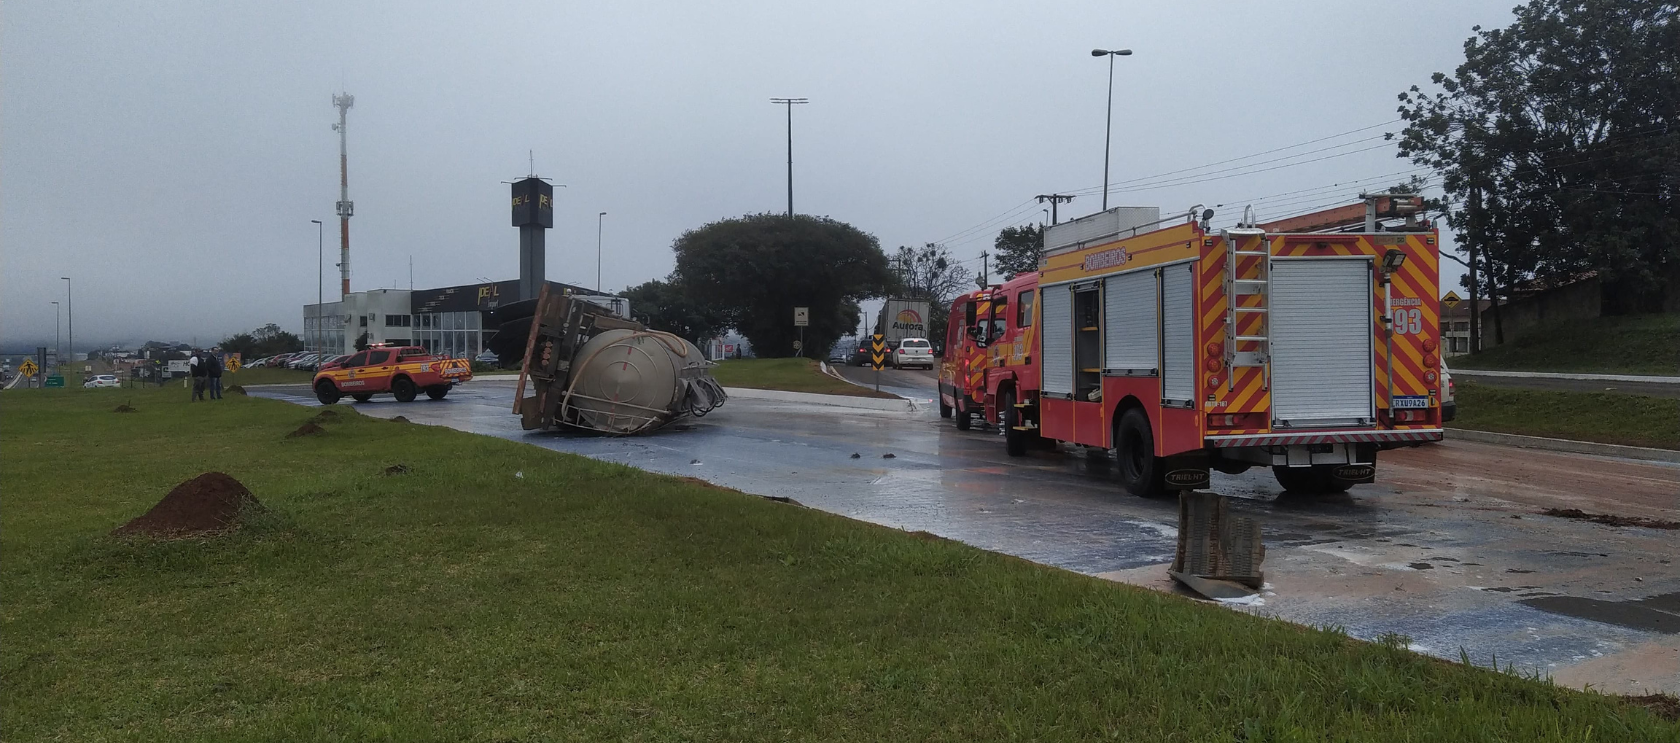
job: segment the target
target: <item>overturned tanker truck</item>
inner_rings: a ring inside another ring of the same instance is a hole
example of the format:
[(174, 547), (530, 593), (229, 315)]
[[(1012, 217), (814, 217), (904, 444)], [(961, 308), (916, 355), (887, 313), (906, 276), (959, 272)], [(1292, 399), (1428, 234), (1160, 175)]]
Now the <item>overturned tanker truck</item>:
[(505, 367), (519, 362), (521, 368), (513, 411), (521, 416), (523, 429), (571, 428), (611, 435), (629, 435), (652, 431), (686, 415), (703, 416), (726, 401), (727, 395), (708, 371), (711, 366), (695, 345), (677, 335), (648, 329), (638, 322), (613, 315), (606, 307), (543, 288), (537, 299), (510, 304), (492, 311), (490, 319), (499, 329), (488, 345)]

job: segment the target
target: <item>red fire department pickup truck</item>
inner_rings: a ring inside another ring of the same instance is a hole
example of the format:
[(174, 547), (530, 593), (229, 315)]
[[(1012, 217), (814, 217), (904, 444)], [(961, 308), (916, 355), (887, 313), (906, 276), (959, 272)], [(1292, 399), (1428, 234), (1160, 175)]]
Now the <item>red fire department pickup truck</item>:
[(398, 402), (412, 402), (422, 390), (432, 400), (442, 400), (454, 385), (472, 379), (468, 360), (447, 358), (436, 355), (419, 346), (387, 347), (377, 346), (358, 352), (337, 367), (321, 371), (314, 376), (313, 387), (318, 400), (323, 404), (334, 404), (347, 394), (358, 402), (367, 402), (374, 394), (391, 393)]

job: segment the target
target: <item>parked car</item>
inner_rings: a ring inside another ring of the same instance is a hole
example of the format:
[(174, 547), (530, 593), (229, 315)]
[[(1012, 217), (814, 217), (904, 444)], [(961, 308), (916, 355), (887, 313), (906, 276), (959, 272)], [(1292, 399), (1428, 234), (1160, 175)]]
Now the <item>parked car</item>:
[(494, 366), (499, 366), (499, 357), (493, 352), (489, 350), (485, 350), (472, 359), (473, 361)]
[(86, 379), (83, 384), (84, 388), (115, 388), (121, 386), (120, 380), (115, 376), (107, 374), (101, 374), (92, 376)]
[(325, 371), (341, 367), (344, 361), (351, 357), (349, 354), (340, 354), (342, 355), (331, 356), (317, 366), (316, 371)]
[(926, 338), (903, 338), (894, 350), (891, 358), (892, 366), (898, 370), (909, 366), (922, 367), (930, 370), (934, 368), (935, 362), (931, 344)]
[(1441, 394), (1441, 418), (1443, 423), (1454, 420), (1456, 416), (1455, 386), (1446, 362), (1444, 358), (1440, 362)]
[(835, 363), (844, 364), (848, 363), (852, 355), (851, 349), (856, 345), (856, 339), (848, 337), (838, 340), (831, 349), (826, 360), (831, 363)]
[(852, 362), (857, 366), (868, 366), (872, 365), (872, 353), (870, 340), (866, 338), (858, 342), (857, 349), (853, 355)]
[(309, 371), (313, 371), (318, 364), (318, 361), (321, 355), (314, 353), (304, 353), (286, 363), (287, 368)]

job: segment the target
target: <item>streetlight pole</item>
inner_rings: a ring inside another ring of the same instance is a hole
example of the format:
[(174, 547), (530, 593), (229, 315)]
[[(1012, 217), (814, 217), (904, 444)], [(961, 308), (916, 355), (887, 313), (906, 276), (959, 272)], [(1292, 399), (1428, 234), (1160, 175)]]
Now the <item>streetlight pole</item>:
[(67, 295), (66, 304), (66, 308), (68, 332), (68, 342), (70, 359), (73, 364), (75, 360), (74, 347), (73, 322), (73, 308), (72, 285), (70, 277), (61, 277), (61, 279), (66, 281), (66, 289)]
[(1108, 57), (1109, 65), (1109, 75), (1107, 101), (1107, 122), (1105, 126), (1105, 154), (1102, 210), (1106, 211), (1108, 207), (1108, 198), (1112, 119), (1113, 67), (1114, 56), (1129, 56), (1133, 53), (1130, 49), (1112, 50), (1096, 49), (1090, 53), (1095, 57)]
[(793, 187), (791, 123), (791, 115), (792, 105), (809, 103), (807, 98), (771, 98), (772, 103), (787, 105), (787, 138), (788, 148), (787, 171), (788, 216), (793, 216)]
[(318, 292), (317, 311), (315, 323), (315, 346), (317, 351), (324, 351), (324, 336), (322, 330), (324, 291), (322, 276), (324, 272), (324, 226), (322, 220), (309, 220), (318, 226)]
[(601, 291), (601, 275), (602, 253), (602, 226), (604, 218), (607, 213), (603, 211), (598, 213), (597, 250), (597, 291)]
[(60, 302), (56, 301), (50, 302), (55, 308), (55, 332), (54, 353), (56, 358), (61, 357), (59, 332), (60, 332), (61, 309)]

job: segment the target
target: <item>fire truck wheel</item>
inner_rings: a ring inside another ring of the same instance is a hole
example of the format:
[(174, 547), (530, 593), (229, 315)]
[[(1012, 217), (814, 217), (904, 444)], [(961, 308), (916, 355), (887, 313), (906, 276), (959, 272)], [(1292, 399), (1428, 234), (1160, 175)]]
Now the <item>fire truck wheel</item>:
[(1028, 432), (1016, 428), (1021, 425), (1020, 418), (1020, 410), (1015, 407), (1015, 398), (1013, 392), (1006, 392), (1001, 396), (1002, 418), (1006, 447), (1006, 452), (1009, 456), (1018, 457), (1027, 455)]
[(391, 388), (392, 393), (397, 401), (405, 403), (413, 401), (417, 395), (417, 389), (414, 383), (406, 377), (399, 377), (392, 381)]
[(1157, 497), (1165, 492), (1163, 468), (1159, 457), (1154, 456), (1153, 436), (1147, 416), (1141, 409), (1133, 408), (1125, 412), (1116, 425), (1115, 436), (1118, 468), (1122, 485), (1132, 494), (1144, 497)]
[(954, 412), (952, 407), (944, 402), (943, 397), (940, 398), (939, 405), (939, 413), (941, 418), (951, 418)]
[(964, 404), (962, 400), (959, 400), (954, 413), (955, 420), (954, 421), (956, 429), (964, 431), (971, 429), (971, 415)]
[(1333, 477), (1329, 468), (1317, 466), (1313, 467), (1298, 467), (1274, 466), (1273, 471), (1276, 479), (1285, 492), (1306, 495), (1332, 494), (1345, 492), (1351, 487), (1350, 483), (1339, 482)]
[(329, 380), (323, 380), (316, 384), (315, 390), (316, 396), (319, 402), (324, 405), (329, 405), (337, 403), (343, 397), (336, 386)]
[(350, 396), (357, 402), (368, 402), (372, 397), (372, 393), (357, 393)]
[(425, 388), (425, 392), (430, 400), (443, 400), (451, 388), (447, 385), (433, 385)]

